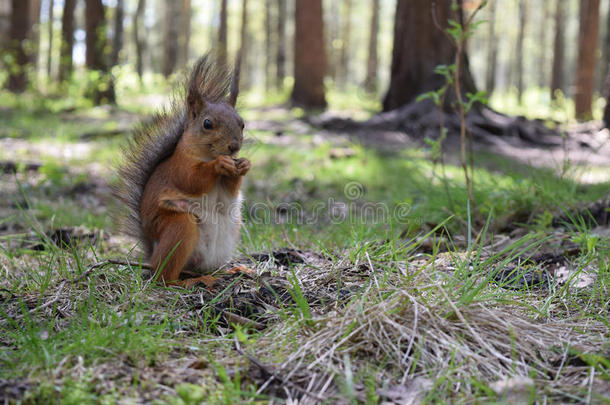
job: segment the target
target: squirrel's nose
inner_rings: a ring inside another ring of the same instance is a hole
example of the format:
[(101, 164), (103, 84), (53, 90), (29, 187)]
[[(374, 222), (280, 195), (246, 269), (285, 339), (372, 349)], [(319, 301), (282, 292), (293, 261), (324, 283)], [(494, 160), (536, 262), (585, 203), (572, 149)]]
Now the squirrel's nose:
[(232, 154), (236, 152), (240, 149), (240, 146), (238, 142), (237, 141), (233, 141), (229, 146), (229, 152)]

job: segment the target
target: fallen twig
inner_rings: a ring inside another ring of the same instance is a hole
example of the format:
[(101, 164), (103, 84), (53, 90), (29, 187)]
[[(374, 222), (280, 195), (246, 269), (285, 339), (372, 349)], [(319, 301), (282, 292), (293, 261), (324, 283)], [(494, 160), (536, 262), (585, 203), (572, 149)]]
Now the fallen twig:
[(88, 267), (88, 269), (72, 281), (74, 283), (81, 281), (85, 278), (89, 276), (92, 271), (109, 265), (122, 265), (130, 267), (134, 266), (149, 270), (153, 270), (152, 266), (146, 263), (134, 263), (127, 260), (113, 259), (108, 259), (101, 262), (94, 263)]
[(264, 328), (267, 326), (261, 323), (234, 313), (228, 311), (221, 308), (217, 306), (214, 306), (215, 309), (223, 314), (225, 318), (229, 323), (233, 323), (238, 324), (244, 326), (248, 326), (258, 330), (266, 329)]
[(50, 306), (59, 300), (60, 295), (67, 281), (68, 280), (63, 280), (60, 284), (56, 293), (53, 299), (40, 306), (38, 306), (30, 310), (29, 313), (31, 314), (37, 311), (45, 308)]

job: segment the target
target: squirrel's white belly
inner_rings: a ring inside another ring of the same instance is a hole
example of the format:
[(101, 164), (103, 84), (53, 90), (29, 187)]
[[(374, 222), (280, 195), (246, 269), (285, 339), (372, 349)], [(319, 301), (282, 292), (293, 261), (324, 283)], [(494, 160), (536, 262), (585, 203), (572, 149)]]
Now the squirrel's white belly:
[(241, 222), (241, 211), (242, 201), (241, 192), (236, 198), (219, 184), (210, 192), (197, 200), (191, 200), (190, 206), (193, 212), (198, 218), (199, 240), (190, 260), (190, 266), (191, 270), (205, 274), (214, 271), (232, 259), (239, 237), (239, 229)]

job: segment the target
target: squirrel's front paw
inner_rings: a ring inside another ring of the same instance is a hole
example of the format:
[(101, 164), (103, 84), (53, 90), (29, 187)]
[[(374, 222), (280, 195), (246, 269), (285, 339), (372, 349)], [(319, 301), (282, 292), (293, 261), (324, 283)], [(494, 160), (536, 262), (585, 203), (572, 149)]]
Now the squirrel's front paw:
[(238, 170), (234, 161), (230, 156), (226, 155), (221, 155), (216, 159), (215, 164), (215, 168), (217, 172), (221, 175), (229, 177), (235, 177), (239, 176)]
[(245, 158), (240, 158), (235, 160), (235, 164), (239, 175), (242, 176), (246, 174), (250, 169), (251, 168), (251, 164), (249, 160)]

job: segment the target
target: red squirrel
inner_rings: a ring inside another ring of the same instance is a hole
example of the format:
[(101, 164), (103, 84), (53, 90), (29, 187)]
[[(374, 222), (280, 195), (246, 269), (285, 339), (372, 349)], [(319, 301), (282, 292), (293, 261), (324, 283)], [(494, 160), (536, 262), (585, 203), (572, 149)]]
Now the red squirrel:
[[(240, 189), (243, 176), (250, 170), (250, 161), (236, 157), (242, 145), (244, 122), (235, 109), (238, 92), (239, 72), (237, 64), (232, 76), (229, 69), (214, 62), (210, 55), (200, 57), (193, 67), (185, 86), (185, 97), (177, 98), (170, 109), (157, 113), (152, 122), (139, 126), (124, 156), (124, 163), (119, 169), (120, 184), (115, 194), (127, 206), (129, 213), (124, 223), (127, 233), (135, 236), (142, 242), (147, 259), (159, 276), (159, 280), (167, 285), (191, 286), (200, 281), (210, 286), (214, 279), (207, 275), (231, 259), (239, 237), (242, 199)], [(204, 276), (181, 280), (180, 275), (185, 269)]]

